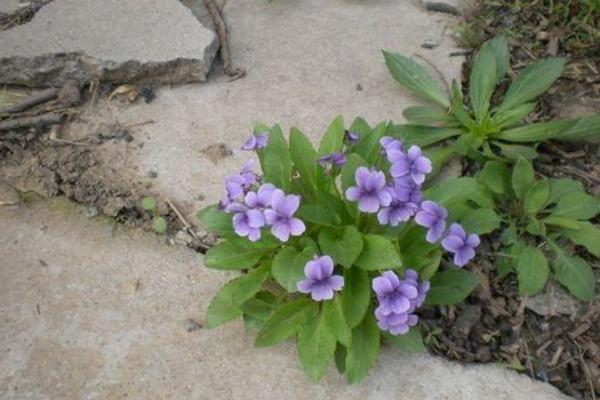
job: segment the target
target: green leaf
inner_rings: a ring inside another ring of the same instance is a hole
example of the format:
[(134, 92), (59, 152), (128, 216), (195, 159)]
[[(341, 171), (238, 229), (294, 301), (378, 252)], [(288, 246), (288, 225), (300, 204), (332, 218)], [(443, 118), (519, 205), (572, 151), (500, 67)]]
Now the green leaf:
[(363, 249), (363, 241), (362, 236), (358, 230), (353, 225), (347, 225), (341, 232), (333, 229), (323, 229), (319, 234), (318, 240), (322, 252), (331, 256), (339, 264), (349, 269), (361, 253)]
[(156, 207), (156, 202), (154, 198), (150, 197), (144, 197), (141, 203), (143, 209), (147, 211), (153, 211)]
[(459, 303), (464, 300), (479, 283), (479, 278), (474, 273), (461, 269), (453, 269), (444, 271), (434, 275), (430, 280), (431, 287), (426, 298), (426, 304), (431, 305), (450, 305)]
[(469, 213), (461, 219), (461, 224), (466, 232), (478, 234), (478, 235), (487, 234), (499, 228), (502, 221), (502, 219), (494, 210), (487, 208), (481, 208)]
[(386, 135), (387, 125), (385, 122), (381, 122), (367, 135), (361, 136), (361, 138), (355, 149), (355, 154), (359, 156), (363, 159), (370, 164), (374, 164), (378, 160), (380, 156), (380, 147), (379, 140), (385, 133)]
[(166, 232), (167, 228), (167, 224), (166, 220), (162, 217), (155, 217), (153, 220), (153, 227), (156, 232), (160, 234), (162, 234)]
[(543, 252), (538, 248), (529, 246), (525, 246), (521, 251), (515, 265), (517, 274), (519, 289), (519, 293), (522, 295), (534, 295), (542, 291), (548, 279), (549, 269), (547, 260)]
[(322, 312), (326, 322), (334, 336), (337, 340), (345, 346), (350, 346), (351, 342), (351, 330), (346, 321), (343, 310), (342, 300), (340, 299), (340, 295), (336, 295), (331, 301), (324, 301)]
[(342, 116), (338, 116), (330, 125), (327, 130), (324, 134), (321, 140), (319, 148), (319, 155), (324, 155), (329, 154), (333, 152), (341, 151), (343, 144), (345, 132)]
[(269, 132), (269, 137), (268, 144), (261, 152), (261, 165), (265, 182), (271, 183), (287, 192), (290, 188), (292, 172), (292, 161), (291, 156), (281, 129), (277, 124)]
[(490, 104), (490, 99), (495, 87), (498, 82), (498, 69), (496, 63), (496, 52), (489, 41), (481, 46), (480, 50), (475, 57), (469, 81), (469, 94), (473, 110), (477, 120), (482, 121), (486, 119)]
[(566, 178), (551, 178), (549, 180), (550, 190), (549, 203), (555, 204), (565, 195), (572, 192), (578, 192), (585, 193), (585, 191), (582, 184), (574, 180)]
[(349, 131), (350, 131), (359, 135), (359, 142), (365, 139), (366, 139), (366, 137), (372, 133), (371, 129), (367, 121), (361, 117), (357, 117), (352, 123), (349, 129)]
[(217, 293), (209, 305), (204, 323), (206, 328), (211, 329), (238, 317), (242, 314), (241, 305), (254, 296), (259, 290), (263, 281), (267, 278), (269, 271), (269, 264), (264, 265), (251, 271), (245, 275), (234, 279), (225, 284)]
[(375, 270), (392, 269), (402, 267), (402, 262), (394, 245), (387, 237), (371, 234), (363, 235), (364, 248), (355, 263), (358, 267), (367, 270)]
[(508, 70), (510, 62), (510, 58), (509, 54), (508, 45), (505, 35), (500, 35), (489, 41), (489, 43), (492, 48), (494, 52), (497, 70), (497, 76), (500, 81), (506, 74)]
[(336, 367), (340, 375), (346, 374), (345, 373), (345, 359), (347, 354), (346, 351), (346, 347), (342, 345), (338, 344), (336, 348), (336, 351), (334, 357)]
[(257, 335), (255, 345), (258, 347), (265, 347), (277, 344), (287, 339), (291, 336), (297, 333), (300, 328), (304, 325), (309, 317), (314, 314), (316, 305), (305, 298), (302, 298), (283, 304), (276, 309), (271, 316), (265, 323), (261, 330)]
[(536, 236), (546, 236), (547, 232), (545, 224), (543, 222), (532, 216), (530, 216), (530, 218), (529, 222), (525, 227), (525, 231), (530, 234)]
[(296, 283), (304, 278), (304, 268), (307, 262), (311, 261), (315, 253), (315, 249), (308, 247), (301, 252), (297, 252), (293, 247), (288, 246), (281, 249), (273, 259), (272, 270), (273, 277), (284, 289), (290, 293), (297, 292)]
[(555, 226), (563, 228), (576, 230), (579, 229), (578, 221), (570, 218), (556, 217), (550, 216), (543, 219), (542, 222), (547, 225)]
[(564, 195), (558, 202), (552, 211), (551, 216), (556, 217), (563, 217), (581, 220), (586, 220), (594, 217), (600, 210), (598, 200), (592, 196), (581, 192), (572, 192)]
[(543, 209), (547, 202), (549, 198), (550, 193), (550, 189), (549, 184), (547, 179), (543, 179), (535, 182), (526, 192), (523, 201), (523, 211), (527, 214), (534, 214)]
[(342, 306), (347, 324), (352, 328), (356, 327), (362, 320), (369, 307), (370, 299), (370, 281), (367, 271), (354, 267), (344, 270), (344, 286), (342, 290)]
[(457, 82), (453, 78), (451, 85), (451, 111), (453, 116), (465, 127), (470, 130), (476, 129), (475, 123), (470, 115), (465, 108), (462, 92)]
[(509, 192), (510, 184), (510, 179), (511, 175), (507, 165), (499, 161), (487, 161), (485, 164), (479, 175), (479, 180), (493, 192), (499, 194), (504, 194)]
[(574, 119), (537, 123), (502, 131), (495, 135), (495, 137), (504, 140), (514, 142), (537, 142), (552, 139), (564, 141), (598, 140), (600, 137), (600, 113), (588, 116)]
[(566, 60), (562, 58), (547, 58), (524, 68), (514, 80), (510, 86), (498, 110), (507, 110), (526, 102), (531, 101), (549, 89), (553, 82), (560, 77), (564, 68)]
[(515, 165), (513, 169), (512, 178), (512, 187), (518, 199), (523, 199), (527, 191), (535, 182), (535, 178), (534, 171), (532, 165), (528, 161), (523, 158), (520, 158)]
[(385, 339), (390, 343), (396, 347), (403, 352), (417, 353), (421, 353), (426, 351), (425, 345), (424, 345), (420, 330), (416, 325), (408, 331), (408, 333), (401, 335), (393, 335), (386, 333), (384, 335)]
[[(424, 193), (425, 198), (436, 202), (448, 209), (451, 218), (454, 218), (454, 208), (458, 205), (474, 200), (474, 198), (484, 196), (483, 187), (475, 178), (469, 177), (461, 177), (459, 178), (449, 179), (427, 189)], [(493, 208), (493, 199), (491, 205)]]
[(530, 103), (525, 103), (518, 106), (514, 108), (495, 113), (491, 121), (492, 125), (500, 129), (520, 123), (526, 116), (533, 112), (536, 106), (535, 102)]
[(324, 374), (328, 365), (333, 358), (336, 348), (336, 339), (333, 333), (323, 310), (323, 311), (304, 326), (300, 328), (297, 344), (298, 356), (305, 371), (313, 381), (319, 381)]
[(434, 106), (411, 106), (404, 109), (402, 114), (409, 124), (435, 126), (442, 127), (457, 126), (458, 121), (457, 121), (444, 109)]
[(401, 257), (403, 265), (407, 265), (418, 272), (422, 280), (427, 280), (437, 271), (441, 258), (441, 253), (439, 245), (429, 243), (423, 239), (426, 233), (424, 228), (417, 226), (412, 226), (399, 238), (399, 246), (402, 250)]
[(243, 248), (228, 241), (224, 241), (208, 250), (204, 257), (204, 263), (206, 267), (221, 270), (235, 270), (248, 269), (254, 266), (268, 250), (264, 249), (259, 249)]
[(575, 229), (561, 229), (561, 233), (574, 243), (585, 247), (587, 251), (597, 257), (600, 257), (600, 229), (592, 223), (585, 221), (575, 221)]
[(206, 207), (199, 211), (196, 215), (199, 220), (211, 231), (218, 235), (224, 237), (233, 235), (232, 216), (218, 209), (216, 205)]
[(529, 146), (505, 144), (500, 142), (494, 141), (496, 142), (491, 142), (500, 150), (500, 154), (504, 157), (511, 160), (517, 160), (522, 157), (528, 160), (533, 160), (537, 158), (538, 154), (535, 148)]
[(299, 173), (303, 183), (307, 185), (313, 197), (317, 188), (317, 153), (310, 141), (302, 132), (295, 128), (292, 128), (290, 132), (290, 153), (295, 166)]
[(346, 362), (345, 361), (347, 381), (352, 384), (361, 381), (367, 374), (369, 369), (376, 361), (379, 351), (380, 338), (379, 333), (379, 329), (376, 323), (373, 313), (368, 313), (361, 323), (352, 331), (352, 339), (351, 344), (347, 351)]
[(405, 146), (417, 145), (423, 147), (463, 134), (463, 130), (456, 128), (442, 128), (426, 126), (403, 124), (398, 125), (394, 124), (389, 124), (386, 134), (402, 141)]
[(594, 300), (595, 292), (596, 279), (592, 269), (586, 261), (580, 257), (576, 256), (575, 257), (567, 255), (556, 243), (548, 241), (557, 256), (551, 264), (554, 271), (555, 278), (562, 284), (576, 297), (581, 300), (590, 302)]
[(240, 306), (243, 316), (244, 321), (247, 327), (250, 328), (260, 329), (273, 312), (278, 307), (278, 300), (271, 292), (265, 291), (260, 291), (252, 298), (248, 300)]
[(342, 223), (342, 217), (338, 213), (334, 212), (324, 204), (318, 204), (302, 203), (297, 212), (296, 216), (305, 222), (310, 222), (315, 224), (333, 227), (339, 227)]
[(420, 65), (413, 60), (400, 54), (383, 51), (387, 67), (394, 78), (402, 87), (426, 99), (436, 103), (445, 108), (449, 108), (450, 104), (447, 96), (434, 81), (427, 71)]

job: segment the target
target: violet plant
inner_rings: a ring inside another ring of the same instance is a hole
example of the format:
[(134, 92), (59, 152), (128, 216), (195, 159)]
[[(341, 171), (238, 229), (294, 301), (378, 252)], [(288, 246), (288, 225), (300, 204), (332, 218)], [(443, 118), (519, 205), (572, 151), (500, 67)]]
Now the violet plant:
[(520, 157), (532, 159), (538, 156), (534, 146), (539, 142), (551, 139), (563, 141), (596, 140), (600, 137), (600, 115), (596, 114), (570, 119), (529, 124), (524, 123), (526, 117), (532, 113), (536, 106), (536, 98), (546, 92), (561, 75), (567, 60), (555, 57), (540, 60), (522, 69), (512, 80), (504, 94), (497, 93), (499, 88), (508, 78), (510, 67), (509, 47), (505, 36), (499, 36), (483, 44), (474, 59), (469, 79), (468, 97), (464, 98), (458, 83), (454, 80), (446, 92), (435, 81), (424, 67), (410, 58), (397, 53), (383, 51), (385, 62), (393, 78), (405, 89), (427, 101), (429, 105), (410, 106), (402, 111), (407, 124), (390, 124), (387, 134), (421, 146), (444, 143), (445, 155), (459, 154), (474, 160), (499, 159), (513, 162)]
[(218, 205), (205, 208), (198, 213), (199, 219), (222, 240), (205, 254), (204, 263), (209, 269), (242, 271), (241, 275), (228, 282), (218, 291), (207, 310), (205, 327), (213, 328), (241, 316), (249, 327), (258, 329), (256, 345), (260, 347), (274, 345), (291, 338), (296, 340), (301, 365), (312, 379), (319, 380), (332, 360), (350, 383), (362, 380), (375, 361), (383, 341), (411, 351), (424, 349), (418, 326), (419, 307), (458, 303), (465, 299), (478, 283), (476, 275), (463, 268), (474, 256), (479, 240), (477, 235), (465, 231), (457, 222), (455, 209), (461, 209), (469, 201), (480, 199), (483, 188), (474, 178), (457, 178), (427, 188), (426, 178), (436, 166), (417, 146), (406, 147), (399, 140), (385, 136), (386, 124), (382, 123), (373, 129), (360, 117), (346, 130), (339, 116), (325, 132), (317, 152), (307, 137), (297, 129), (291, 128), (288, 144), (279, 126), (258, 126), (242, 148), (257, 154), (263, 175), (256, 172), (251, 161), (246, 162), (238, 173), (226, 178), (224, 197)]

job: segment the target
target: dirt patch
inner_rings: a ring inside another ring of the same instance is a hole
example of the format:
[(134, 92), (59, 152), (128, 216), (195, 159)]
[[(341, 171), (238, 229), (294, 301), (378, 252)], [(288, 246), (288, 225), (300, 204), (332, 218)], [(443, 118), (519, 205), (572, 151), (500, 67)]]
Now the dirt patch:
[[(130, 153), (136, 151), (142, 143), (135, 140), (130, 128), (117, 124), (101, 124), (94, 131), (75, 141), (60, 139), (55, 132), (62, 127), (56, 126), (46, 130), (33, 130), (0, 132), (0, 182), (19, 194), (20, 202), (26, 202), (34, 196), (50, 197), (65, 196), (70, 200), (87, 206), (87, 213), (90, 219), (100, 214), (108, 216), (124, 224), (151, 230), (154, 216), (162, 216), (167, 222), (166, 241), (171, 244), (179, 243), (203, 252), (214, 239), (208, 233), (194, 226), (188, 229), (175, 210), (175, 205), (169, 205), (165, 197), (153, 193), (151, 173), (146, 180), (133, 179), (135, 167), (127, 162)], [(148, 195), (157, 198), (157, 210), (153, 212), (145, 211), (141, 206), (141, 200)]]

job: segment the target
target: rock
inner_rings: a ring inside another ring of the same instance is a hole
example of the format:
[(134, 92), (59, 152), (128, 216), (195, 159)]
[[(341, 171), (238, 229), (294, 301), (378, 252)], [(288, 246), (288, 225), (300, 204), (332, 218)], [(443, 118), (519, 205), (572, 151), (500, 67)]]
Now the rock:
[(102, 207), (102, 211), (106, 216), (116, 217), (122, 209), (127, 207), (127, 202), (123, 198), (119, 197), (112, 197), (107, 200), (106, 204)]
[(202, 328), (202, 325), (192, 319), (187, 319), (184, 324), (186, 332), (192, 332)]
[(20, 198), (19, 194), (16, 189), (7, 184), (0, 182), (0, 206), (7, 206), (18, 205), (20, 202)]
[(558, 314), (569, 315), (576, 314), (578, 307), (578, 302), (571, 296), (559, 285), (551, 280), (546, 287), (543, 293), (529, 298), (526, 305), (526, 308), (541, 316), (554, 316)]
[(192, 243), (193, 241), (193, 237), (189, 234), (183, 230), (179, 230), (176, 234), (174, 239), (176, 244), (186, 245), (186, 246)]
[[(290, 340), (270, 348), (257, 348), (252, 344), (256, 333), (246, 331), (239, 319), (215, 329), (196, 329), (197, 323), (186, 322), (192, 317), (197, 321), (221, 286), (236, 275), (205, 268), (198, 254), (185, 248), (160, 246), (157, 235), (133, 233), (125, 228), (114, 230), (111, 224), (92, 224), (83, 215), (49, 211), (41, 204), (17, 211), (0, 207), (0, 253), (2, 257), (0, 287), (2, 310), (0, 397), (8, 399), (226, 399), (292, 399), (467, 400), (488, 399), (567, 400), (554, 388), (497, 365), (460, 365), (426, 353), (418, 354), (397, 351), (389, 346), (382, 347), (376, 363), (364, 381), (350, 386), (331, 366), (319, 384), (314, 384), (303, 372), (297, 357), (295, 344)], [(143, 290), (134, 291), (142, 276)], [(36, 304), (41, 304), (41, 315), (36, 312)], [(40, 230), (41, 224), (48, 225), (45, 233)], [(40, 268), (40, 258), (49, 266)], [(129, 287), (124, 291), (121, 281)]]
[(176, 0), (143, 0), (126, 2), (119, 0), (55, 0), (40, 9), (30, 22), (0, 33), (0, 46), (3, 50), (0, 56), (0, 83), (30, 86), (62, 86), (69, 80), (76, 80), (80, 85), (95, 80), (113, 83), (141, 81), (161, 83), (181, 83), (205, 80), (218, 48), (218, 39), (213, 30), (200, 22), (189, 9)]

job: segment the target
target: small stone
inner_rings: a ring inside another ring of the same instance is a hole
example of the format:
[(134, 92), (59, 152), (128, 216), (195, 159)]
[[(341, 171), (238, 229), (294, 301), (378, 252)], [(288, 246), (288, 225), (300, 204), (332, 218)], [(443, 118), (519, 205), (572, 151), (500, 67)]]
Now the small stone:
[(359, 91), (363, 91), (363, 86), (359, 83), (357, 83), (356, 86), (356, 90)]
[(193, 241), (193, 237), (189, 234), (183, 230), (181, 230), (176, 233), (175, 238), (175, 243), (182, 245), (190, 245)]
[(102, 211), (106, 216), (116, 217), (122, 209), (127, 207), (127, 203), (123, 198), (119, 197), (112, 197), (108, 199), (106, 204), (102, 207)]
[(99, 212), (96, 206), (90, 206), (86, 208), (86, 212), (85, 213), (87, 218), (93, 218), (97, 216), (98, 216)]
[(18, 193), (15, 189), (8, 185), (0, 182), (0, 206), (18, 205), (20, 202), (20, 198)]
[(433, 40), (427, 39), (421, 45), (422, 48), (429, 49), (433, 49), (439, 46), (439, 43)]
[(156, 171), (152, 170), (150, 170), (147, 175), (148, 175), (149, 178), (154, 179), (158, 177), (158, 173)]
[(192, 332), (202, 328), (202, 324), (201, 324), (197, 322), (192, 319), (187, 319), (184, 323), (185, 328), (187, 332)]
[(541, 316), (551, 317), (559, 314), (568, 315), (573, 315), (577, 312), (578, 306), (578, 302), (572, 297), (559, 285), (551, 281), (546, 287), (543, 293), (529, 298), (526, 307), (530, 310)]

